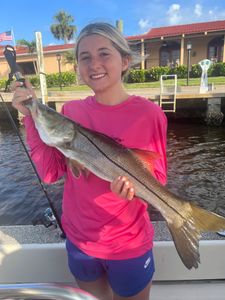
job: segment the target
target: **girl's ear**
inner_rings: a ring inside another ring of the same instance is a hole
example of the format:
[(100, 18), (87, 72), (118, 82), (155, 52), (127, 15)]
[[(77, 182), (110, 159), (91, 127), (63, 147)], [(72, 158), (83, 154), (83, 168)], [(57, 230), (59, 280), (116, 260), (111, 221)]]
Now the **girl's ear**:
[(76, 84), (79, 85), (81, 83), (83, 83), (82, 79), (80, 75), (79, 68), (77, 64), (78, 63), (74, 63), (74, 71), (76, 75)]
[(127, 70), (129, 68), (131, 60), (130, 56), (126, 55), (127, 56), (123, 56), (122, 59), (122, 70), (123, 72)]

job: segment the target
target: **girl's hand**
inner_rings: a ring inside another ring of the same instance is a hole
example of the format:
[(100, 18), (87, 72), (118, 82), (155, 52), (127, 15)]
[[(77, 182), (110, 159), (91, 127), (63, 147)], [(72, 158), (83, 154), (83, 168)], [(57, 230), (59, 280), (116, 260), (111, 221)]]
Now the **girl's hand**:
[(110, 188), (111, 186), (111, 191), (113, 192), (122, 198), (126, 199), (127, 200), (132, 200), (134, 196), (134, 189), (132, 183), (125, 177), (124, 176), (120, 176), (111, 183)]
[(12, 101), (12, 106), (15, 108), (24, 115), (30, 115), (30, 113), (29, 109), (24, 106), (25, 101), (33, 99), (36, 99), (36, 96), (34, 91), (29, 81), (27, 80), (25, 80), (25, 87), (24, 84), (21, 82), (17, 81), (12, 83), (11, 88), (12, 91), (14, 91), (14, 93)]

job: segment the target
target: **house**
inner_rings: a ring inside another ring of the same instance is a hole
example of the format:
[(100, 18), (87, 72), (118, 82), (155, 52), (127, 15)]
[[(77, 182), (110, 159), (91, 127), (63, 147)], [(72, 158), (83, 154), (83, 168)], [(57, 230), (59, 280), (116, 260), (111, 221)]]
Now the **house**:
[(171, 26), (155, 28), (150, 29), (147, 33), (140, 35), (127, 37), (127, 40), (130, 42), (132, 49), (137, 50), (141, 53), (142, 60), (141, 61), (141, 68), (143, 69), (158, 66), (168, 66), (173, 67), (177, 65), (187, 65), (188, 57), (188, 51), (190, 55), (190, 64), (196, 64), (203, 59), (209, 59), (215, 62), (225, 62), (225, 20), (222, 21), (218, 21)]
[[(150, 29), (147, 33), (140, 35), (126, 37), (130, 44), (132, 49), (136, 51), (140, 57), (140, 62), (136, 67), (143, 69), (158, 66), (168, 66), (187, 65), (188, 57), (190, 60), (190, 64), (196, 64), (203, 59), (207, 58), (215, 62), (225, 62), (225, 20), (217, 21), (180, 25), (162, 27)], [(65, 62), (63, 55), (68, 51), (73, 51), (75, 44), (66, 44), (62, 45), (47, 46), (43, 48), (45, 70), (45, 74), (56, 73), (60, 71), (73, 71), (73, 65)], [(17, 47), (17, 61), (24, 74), (35, 74), (37, 67), (37, 57), (36, 53), (28, 53), (27, 47)], [(0, 46), (0, 78), (4, 78), (8, 76), (8, 66), (3, 55), (4, 47)], [(61, 53), (61, 57), (56, 55)]]
[[(56, 45), (44, 46), (43, 49), (44, 62), (45, 72), (47, 74), (55, 73), (59, 72), (59, 67), (62, 72), (69, 71), (73, 71), (74, 65), (70, 64), (65, 61), (64, 54), (69, 51), (74, 51), (74, 44), (65, 44), (61, 45)], [(37, 72), (37, 61), (38, 61), (36, 52), (32, 53), (28, 53), (28, 48), (24, 46), (16, 46), (17, 62), (23, 74), (27, 75), (36, 74)], [(7, 63), (3, 54), (5, 47), (0, 46), (0, 78), (6, 78), (9, 72), (9, 68)]]

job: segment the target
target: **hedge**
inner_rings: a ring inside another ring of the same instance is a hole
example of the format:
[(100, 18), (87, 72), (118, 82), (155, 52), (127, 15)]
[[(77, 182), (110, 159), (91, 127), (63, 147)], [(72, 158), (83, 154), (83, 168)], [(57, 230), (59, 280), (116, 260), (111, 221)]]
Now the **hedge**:
[(146, 70), (133, 70), (131, 69), (126, 76), (126, 78), (124, 80), (128, 83), (141, 83), (146, 81), (146, 80), (145, 76)]
[[(183, 78), (187, 78), (187, 66), (185, 65), (181, 65), (183, 66), (178, 66), (173, 68), (165, 67), (153, 67), (148, 69), (142, 70), (130, 70), (128, 74), (125, 79), (125, 82), (130, 83), (150, 82), (159, 80), (161, 75), (166, 75), (177, 74), (177, 77), (181, 79)], [(225, 76), (225, 63), (221, 62), (217, 63), (212, 64), (208, 71), (208, 76), (210, 77)], [(200, 78), (202, 73), (201, 65), (197, 64), (193, 64), (191, 67), (190, 74), (190, 78)]]
[(152, 68), (145, 70), (146, 74), (146, 82), (157, 81), (159, 80), (161, 75), (168, 75), (170, 71), (170, 68), (168, 67), (152, 67)]
[[(187, 78), (187, 65), (179, 66), (174, 68), (164, 67), (153, 67), (148, 69), (142, 70), (138, 69), (132, 69), (125, 75), (124, 81), (128, 83), (137, 83), (157, 81), (159, 80), (161, 75), (166, 75), (177, 74), (177, 78)], [(60, 79), (62, 86), (69, 86), (76, 83), (76, 74), (73, 72), (62, 72), (60, 77), (59, 73), (49, 74), (46, 75), (47, 88), (60, 86)], [(212, 64), (208, 71), (208, 76), (211, 77), (221, 76), (225, 76), (225, 63), (220, 62)], [(202, 73), (201, 68), (199, 64), (192, 64), (190, 72), (190, 78), (200, 78)], [(32, 75), (28, 77), (31, 83), (35, 88), (39, 88), (40, 84), (39, 75)], [(6, 80), (8, 79), (0, 79), (0, 88), (3, 89), (5, 88)]]
[[(59, 73), (47, 74), (46, 73), (46, 78), (47, 88), (60, 86), (60, 79), (61, 81), (61, 85), (64, 86), (69, 86), (76, 83), (76, 74), (73, 72), (62, 72), (61, 75), (61, 79)], [(34, 76), (29, 76), (29, 79), (32, 85), (37, 88), (38, 87), (40, 86), (40, 80), (38, 75), (32, 75)]]
[(5, 89), (6, 85), (6, 83), (7, 79), (0, 79), (0, 89)]
[[(47, 87), (49, 87), (47, 88), (60, 86), (60, 79), (61, 81), (61, 85), (64, 86), (69, 86), (76, 83), (76, 74), (73, 72), (62, 72), (61, 75), (61, 79), (59, 73), (50, 74), (46, 74), (46, 79)], [(39, 75), (29, 75), (25, 77), (27, 77), (31, 83), (35, 88), (39, 88), (40, 86), (40, 80)], [(4, 89), (5, 88), (7, 79), (3, 79), (5, 78), (1, 79), (0, 80), (0, 89)]]

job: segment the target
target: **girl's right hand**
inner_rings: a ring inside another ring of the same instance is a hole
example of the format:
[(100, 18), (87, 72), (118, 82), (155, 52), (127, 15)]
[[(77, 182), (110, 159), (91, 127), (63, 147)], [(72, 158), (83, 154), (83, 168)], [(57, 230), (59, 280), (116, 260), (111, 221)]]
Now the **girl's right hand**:
[(24, 106), (24, 104), (27, 100), (36, 99), (36, 96), (31, 84), (30, 83), (28, 80), (25, 80), (25, 84), (21, 82), (17, 81), (12, 84), (11, 86), (11, 90), (15, 92), (14, 93), (12, 101), (12, 106), (15, 108), (24, 115), (30, 115), (30, 110)]
[(131, 200), (134, 198), (135, 194), (134, 188), (131, 182), (124, 176), (120, 176), (114, 180), (110, 185), (111, 191), (114, 193), (118, 196), (122, 198), (127, 200)]

